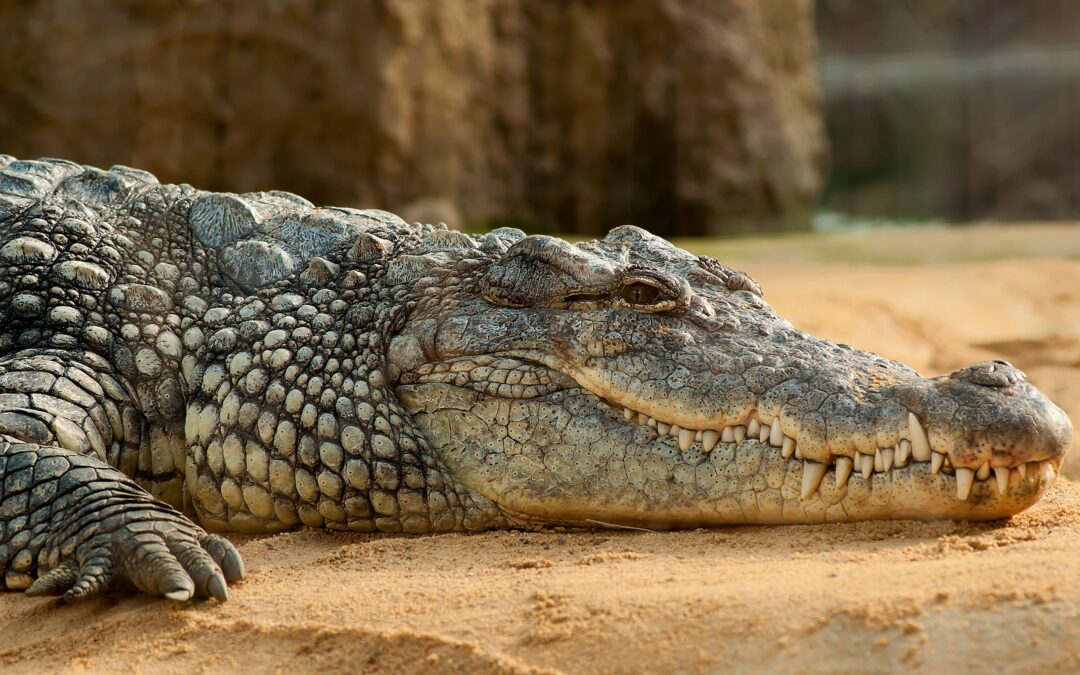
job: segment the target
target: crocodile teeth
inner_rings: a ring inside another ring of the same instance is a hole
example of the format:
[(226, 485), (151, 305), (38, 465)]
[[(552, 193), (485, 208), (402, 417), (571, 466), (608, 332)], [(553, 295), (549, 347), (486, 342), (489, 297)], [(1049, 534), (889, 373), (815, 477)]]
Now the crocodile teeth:
[(928, 437), (924, 429), (918, 419), (914, 414), (909, 412), (908, 423), (909, 421), (909, 432), (913, 455), (916, 461), (923, 462), (931, 460), (931, 449)]
[(746, 438), (747, 434), (747, 428), (743, 426), (735, 426), (734, 429), (734, 437), (736, 442), (740, 443)]
[(972, 487), (974, 476), (974, 472), (968, 468), (956, 468), (957, 496), (960, 500), (967, 500)]
[(652, 417), (649, 417), (646, 422), (646, 425), (653, 428), (657, 428), (658, 427), (658, 423), (656, 419)]
[(623, 412), (625, 420), (628, 421), (632, 420), (636, 415), (637, 413), (629, 408), (624, 408), (624, 412)]
[(773, 420), (770, 431), (769, 440), (770, 446), (779, 447), (783, 444), (784, 438), (780, 423), (779, 416)]
[(814, 462), (805, 462), (803, 469), (803, 473), (801, 491), (801, 499), (807, 499), (816, 492), (827, 469), (827, 465)]
[(769, 439), (771, 435), (771, 424), (769, 425), (762, 424), (758, 435), (758, 439), (760, 443), (766, 443)]
[(804, 456), (800, 447), (796, 446), (795, 448), (794, 455), (796, 459), (800, 461), (804, 460)]
[(902, 439), (898, 444), (896, 448), (895, 459), (895, 465), (899, 468), (906, 466), (911, 453), (911, 445), (910, 441), (906, 439)]
[[(702, 437), (703, 450), (707, 452), (711, 451), (721, 439), (721, 434), (713, 430), (704, 430)], [(727, 430), (725, 427), (725, 433)]]
[(734, 428), (729, 426), (730, 427), (726, 427), (722, 430), (721, 441), (725, 443), (731, 443), (735, 442), (735, 437)]
[(990, 468), (988, 462), (984, 462), (982, 466), (980, 466), (976, 472), (976, 478), (979, 480), (985, 480), (989, 478), (990, 472)]
[(1040, 462), (1039, 467), (1040, 475), (1044, 482), (1052, 481), (1056, 476), (1054, 468), (1050, 461)]
[(760, 423), (756, 418), (752, 418), (749, 423), (747, 429), (747, 433), (751, 436), (757, 436), (760, 431)]
[(694, 440), (699, 442), (703, 440), (703, 436), (704, 432), (703, 430), (696, 430)]
[(643, 413), (638, 413), (638, 424), (643, 425), (641, 426), (646, 426), (649, 419), (651, 419)]
[(664, 435), (668, 435), (671, 429), (671, 425), (662, 422), (658, 422), (656, 426), (658, 434), (662, 436)]
[(932, 453), (931, 468), (931, 472), (935, 474), (939, 472), (945, 460), (945, 456), (942, 453), (934, 452)]
[(680, 429), (678, 437), (678, 443), (680, 450), (685, 451), (693, 444), (695, 437), (695, 430), (687, 429)]
[(861, 473), (864, 480), (869, 480), (874, 468), (874, 457), (869, 455), (861, 455)]
[(894, 462), (894, 448), (885, 448), (880, 451), (882, 457), (883, 469), (886, 473), (892, 469)]
[(1004, 495), (1007, 490), (1009, 478), (1009, 469), (1005, 467), (995, 467), (994, 472), (999, 493)]
[(786, 459), (790, 458), (796, 452), (796, 445), (795, 440), (789, 437), (785, 437), (782, 446), (781, 455)]
[(885, 472), (883, 454), (881, 449), (877, 449), (874, 454), (873, 459), (873, 468), (875, 472)]
[(668, 434), (673, 437), (678, 438), (679, 434), (682, 431), (680, 426), (672, 424), (669, 429)]
[(1026, 463), (1022, 463), (1016, 467), (1019, 474), (1021, 478), (1025, 478), (1027, 472)]
[(839, 487), (845, 486), (852, 470), (853, 463), (851, 459), (846, 457), (838, 457), (835, 462), (836, 468), (836, 486)]

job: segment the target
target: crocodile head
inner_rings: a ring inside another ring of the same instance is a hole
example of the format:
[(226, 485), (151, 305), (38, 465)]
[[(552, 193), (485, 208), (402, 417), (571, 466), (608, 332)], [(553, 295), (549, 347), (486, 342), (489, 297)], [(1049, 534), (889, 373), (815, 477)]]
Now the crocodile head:
[(792, 523), (894, 518), (994, 519), (1014, 514), (1036, 502), (1053, 479), (1071, 440), (1071, 424), (1065, 413), (1025, 380), (1024, 374), (1004, 361), (981, 363), (941, 377), (925, 378), (904, 364), (803, 333), (775, 313), (752, 279), (709, 258), (694, 256), (636, 227), (624, 226), (598, 241), (572, 245), (555, 238), (497, 232), (453, 265), (428, 264), (415, 290), (416, 305), (388, 348), (389, 372), (399, 397), (452, 475), (522, 522), (602, 523), (673, 527), (728, 523)]

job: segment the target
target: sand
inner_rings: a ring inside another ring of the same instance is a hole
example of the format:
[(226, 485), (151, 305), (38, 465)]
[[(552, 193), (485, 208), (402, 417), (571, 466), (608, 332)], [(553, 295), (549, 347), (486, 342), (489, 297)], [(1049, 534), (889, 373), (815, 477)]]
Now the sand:
[[(1062, 477), (1038, 505), (1008, 521), (983, 524), (894, 522), (818, 526), (735, 528), (663, 533), (621, 531), (515, 532), (420, 537), (366, 536), (306, 530), (269, 537), (235, 537), (248, 565), (249, 578), (232, 589), (229, 602), (171, 603), (118, 594), (73, 607), (14, 594), (0, 596), (0, 672), (140, 672), (641, 672), (773, 671), (778, 672), (991, 671), (1066, 672), (1080, 667), (1080, 485)], [(1080, 259), (1075, 258), (862, 266), (783, 257), (783, 263), (749, 257), (738, 264), (759, 279), (774, 307), (801, 328), (907, 361), (927, 374), (940, 373), (984, 358), (1007, 357), (1080, 421)], [(1072, 459), (1063, 472), (1080, 479), (1080, 460)]]

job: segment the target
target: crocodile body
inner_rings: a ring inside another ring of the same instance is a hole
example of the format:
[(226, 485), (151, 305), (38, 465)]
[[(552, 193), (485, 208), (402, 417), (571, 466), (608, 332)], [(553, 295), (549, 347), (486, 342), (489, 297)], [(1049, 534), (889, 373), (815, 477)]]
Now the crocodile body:
[(224, 194), (159, 183), (151, 174), (121, 166), (106, 171), (59, 160), (19, 161), (0, 155), (0, 569), (5, 587), (82, 598), (119, 584), (180, 600), (196, 595), (226, 598), (226, 583), (243, 576), (243, 564), (230, 543), (208, 531), (270, 532), (303, 525), (347, 530), (417, 533), (558, 524), (675, 527), (736, 523), (796, 523), (888, 518), (991, 519), (1015, 514), (1040, 498), (1069, 447), (1069, 419), (1005, 361), (980, 364), (928, 380), (903, 364), (802, 333), (775, 314), (751, 278), (628, 225), (580, 246), (507, 228), (476, 236), (403, 221), (387, 212), (317, 207), (288, 192)]

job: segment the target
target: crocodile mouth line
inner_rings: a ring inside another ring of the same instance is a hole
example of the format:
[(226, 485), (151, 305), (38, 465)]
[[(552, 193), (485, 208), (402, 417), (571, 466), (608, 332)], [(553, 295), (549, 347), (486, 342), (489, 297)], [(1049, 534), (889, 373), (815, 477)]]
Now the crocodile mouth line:
[(868, 482), (876, 475), (890, 475), (911, 465), (922, 465), (933, 475), (941, 474), (954, 478), (956, 498), (967, 501), (976, 485), (990, 483), (999, 495), (1006, 495), (1011, 484), (1018, 484), (1031, 476), (1049, 483), (1057, 476), (1063, 458), (1020, 463), (1012, 466), (991, 466), (989, 460), (976, 468), (954, 466), (947, 454), (932, 449), (926, 429), (915, 414), (909, 412), (906, 436), (892, 446), (877, 448), (872, 455), (855, 451), (853, 455), (831, 454), (827, 463), (803, 457), (797, 438), (784, 434), (779, 417), (769, 417), (759, 410), (752, 410), (741, 423), (711, 428), (691, 428), (657, 418), (614, 401), (611, 395), (595, 391), (577, 378), (556, 369), (551, 356), (517, 352), (503, 355), (469, 355), (443, 361), (425, 363), (401, 377), (401, 384), (444, 384), (472, 390), (483, 395), (514, 400), (540, 399), (561, 390), (576, 388), (594, 395), (623, 420), (653, 429), (659, 438), (670, 437), (683, 453), (697, 445), (701, 453), (708, 454), (721, 444), (740, 444), (747, 440), (777, 448), (783, 460), (802, 463), (801, 499), (806, 500), (814, 496), (826, 475), (832, 473), (837, 488), (844, 488), (853, 474)]
[(852, 474), (860, 474), (867, 482), (876, 474), (890, 475), (911, 465), (924, 464), (932, 474), (943, 474), (955, 477), (957, 499), (966, 502), (976, 484), (990, 482), (1000, 496), (1006, 494), (1010, 485), (1024, 480), (1031, 474), (1048, 482), (1056, 478), (1062, 459), (1026, 462), (1011, 466), (991, 467), (988, 461), (976, 469), (954, 466), (947, 455), (931, 449), (926, 431), (913, 412), (908, 415), (908, 432), (910, 439), (901, 439), (895, 446), (878, 448), (873, 455), (855, 452), (853, 457), (832, 454), (826, 464), (803, 457), (796, 439), (784, 434), (778, 417), (769, 419), (757, 411), (751, 412), (744, 424), (725, 426), (719, 429), (691, 429), (667, 422), (604, 399), (616, 412), (621, 409), (624, 420), (654, 429), (659, 437), (670, 436), (684, 453), (699, 443), (701, 452), (710, 454), (719, 444), (732, 443), (739, 444), (748, 439), (779, 449), (783, 460), (802, 462), (803, 468), (800, 499), (809, 499), (816, 493), (827, 472), (832, 470), (837, 488), (845, 487)]

